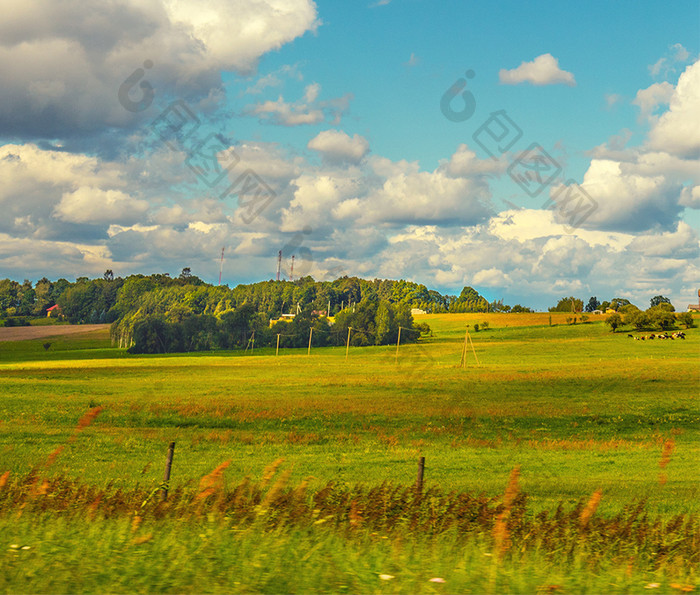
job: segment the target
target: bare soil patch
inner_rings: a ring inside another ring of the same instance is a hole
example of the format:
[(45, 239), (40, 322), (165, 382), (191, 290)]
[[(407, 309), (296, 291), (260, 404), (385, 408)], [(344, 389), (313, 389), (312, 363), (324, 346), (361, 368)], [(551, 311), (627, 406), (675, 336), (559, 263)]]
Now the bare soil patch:
[(36, 339), (59, 336), (87, 333), (88, 332), (102, 330), (108, 331), (110, 324), (88, 324), (86, 325), (66, 325), (44, 326), (8, 327), (0, 327), (0, 341), (19, 341)]

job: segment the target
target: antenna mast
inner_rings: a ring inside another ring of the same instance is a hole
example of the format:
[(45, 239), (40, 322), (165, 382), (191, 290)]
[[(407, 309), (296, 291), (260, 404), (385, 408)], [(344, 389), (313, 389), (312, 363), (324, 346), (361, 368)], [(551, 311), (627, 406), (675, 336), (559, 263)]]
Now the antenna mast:
[(294, 265), (295, 255), (292, 255), (291, 258), (291, 264), (290, 277), (290, 281), (293, 281), (293, 273)]
[(222, 247), (221, 251), (220, 266), (218, 283), (219, 287), (221, 284), (223, 265), (224, 253), (225, 247)]
[(280, 249), (278, 253), (277, 263), (277, 267), (276, 280), (278, 281), (280, 280), (281, 262), (282, 256), (282, 252)]

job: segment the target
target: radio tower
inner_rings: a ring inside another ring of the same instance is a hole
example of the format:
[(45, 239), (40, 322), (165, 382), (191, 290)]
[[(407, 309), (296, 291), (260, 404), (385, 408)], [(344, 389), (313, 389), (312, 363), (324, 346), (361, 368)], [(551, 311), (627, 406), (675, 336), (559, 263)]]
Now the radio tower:
[(225, 247), (222, 247), (221, 253), (220, 264), (219, 276), (218, 283), (219, 287), (221, 284), (223, 266), (224, 253)]
[(280, 280), (281, 260), (282, 256), (282, 252), (281, 249), (278, 253), (277, 264), (277, 269), (276, 280), (278, 281)]
[(295, 255), (292, 255), (291, 260), (290, 280), (291, 281), (293, 281), (293, 273), (294, 265)]

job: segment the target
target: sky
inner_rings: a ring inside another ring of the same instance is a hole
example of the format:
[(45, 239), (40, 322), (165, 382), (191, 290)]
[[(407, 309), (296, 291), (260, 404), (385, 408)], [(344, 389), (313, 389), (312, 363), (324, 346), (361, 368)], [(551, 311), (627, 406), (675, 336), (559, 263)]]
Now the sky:
[(344, 2), (328, 0), (115, 0), (109, 2), (5, 0), (0, 30), (0, 278), (27, 279), (133, 274), (168, 273), (176, 277), (184, 266), (208, 282), (218, 283), (223, 248), (222, 282), (230, 286), (276, 278), (278, 251), (282, 251), (281, 277), (331, 280), (343, 275), (410, 280), (455, 295), (468, 284), (488, 298), (544, 309), (566, 296), (630, 299), (643, 308), (659, 293), (670, 298), (678, 310), (696, 302), (700, 283), (700, 4), (696, 2), (497, 2), (379, 0)]

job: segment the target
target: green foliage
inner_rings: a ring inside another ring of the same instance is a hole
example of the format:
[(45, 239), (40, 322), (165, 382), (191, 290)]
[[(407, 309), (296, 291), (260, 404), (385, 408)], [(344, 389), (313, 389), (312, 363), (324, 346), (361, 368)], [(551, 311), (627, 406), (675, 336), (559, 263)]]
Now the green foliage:
[(673, 312), (663, 307), (667, 304), (659, 304), (661, 305), (650, 308), (647, 312), (649, 315), (652, 323), (661, 330), (669, 330), (675, 327), (676, 319)]
[(489, 312), (489, 302), (479, 294), (476, 290), (469, 286), (465, 286), (462, 290), (459, 296), (449, 305), (449, 312), (456, 313), (481, 312)]
[(677, 320), (687, 329), (693, 328), (695, 325), (695, 323), (691, 312), (685, 312), (676, 315)]
[(671, 304), (671, 300), (668, 298), (661, 295), (657, 295), (657, 296), (652, 297), (650, 301), (650, 307), (652, 308), (661, 304)]
[(593, 296), (591, 297), (590, 297), (588, 302), (585, 308), (585, 311), (590, 313), (598, 309), (599, 309), (600, 305), (601, 305), (597, 298), (598, 297)]
[(612, 313), (606, 317), (605, 322), (607, 325), (611, 327), (611, 331), (615, 333), (616, 329), (622, 325), (622, 319), (619, 313)]
[(613, 298), (608, 307), (618, 311), (619, 311), (621, 307), (626, 306), (631, 304), (630, 300), (623, 298)]
[(561, 298), (558, 302), (556, 306), (548, 308), (550, 312), (581, 312), (583, 309), (583, 300), (576, 298), (572, 297), (567, 297)]
[(640, 331), (650, 327), (652, 323), (652, 319), (649, 313), (640, 311), (639, 310), (630, 314), (629, 314), (625, 322), (634, 326), (637, 331)]

